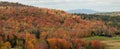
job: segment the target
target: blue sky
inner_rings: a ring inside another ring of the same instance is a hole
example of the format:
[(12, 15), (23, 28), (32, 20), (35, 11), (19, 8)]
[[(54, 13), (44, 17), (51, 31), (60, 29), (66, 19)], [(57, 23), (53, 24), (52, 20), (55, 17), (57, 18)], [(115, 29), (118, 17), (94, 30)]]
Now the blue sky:
[(120, 11), (120, 0), (0, 0), (1, 1), (17, 2), (24, 4), (29, 5), (40, 7), (47, 8), (51, 8), (64, 10), (68, 11), (66, 10), (80, 9), (93, 9), (93, 10), (106, 12), (111, 11)]

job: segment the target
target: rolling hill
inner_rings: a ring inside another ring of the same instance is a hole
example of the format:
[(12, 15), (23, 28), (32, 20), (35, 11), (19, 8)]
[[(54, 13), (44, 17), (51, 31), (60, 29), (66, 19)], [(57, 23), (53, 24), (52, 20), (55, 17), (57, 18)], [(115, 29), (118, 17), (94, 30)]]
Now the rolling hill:
[[(100, 46), (103, 44), (96, 40), (91, 41), (87, 41), (80, 39), (83, 38), (93, 36), (98, 36), (104, 33), (106, 35), (112, 34), (112, 35), (117, 32), (116, 31), (114, 27), (110, 28), (110, 27), (105, 25), (105, 23), (100, 20), (92, 21), (83, 19), (79, 16), (65, 12), (65, 11), (58, 10), (45, 8), (41, 8), (30, 6), (26, 6), (28, 5), (23, 6), (22, 4), (16, 3), (2, 2), (0, 10), (0, 49), (9, 49), (13, 48), (18, 49), (77, 49), (84, 48), (97, 49), (95, 48), (99, 49), (104, 48), (104, 46)], [(112, 33), (110, 32), (111, 30), (112, 32)], [(97, 45), (99, 46), (96, 46)]]

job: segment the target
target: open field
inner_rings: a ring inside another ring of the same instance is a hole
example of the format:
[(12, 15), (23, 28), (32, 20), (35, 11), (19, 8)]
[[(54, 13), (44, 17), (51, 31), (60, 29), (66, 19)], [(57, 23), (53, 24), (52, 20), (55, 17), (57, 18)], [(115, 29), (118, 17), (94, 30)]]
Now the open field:
[(120, 49), (120, 37), (119, 36), (115, 37), (110, 37), (112, 38), (99, 36), (95, 36), (93, 37), (84, 38), (84, 40), (99, 40), (106, 45), (106, 49)]
[(102, 43), (105, 43), (107, 47), (105, 48), (108, 49), (120, 49), (120, 40), (108, 40), (106, 41), (102, 41)]

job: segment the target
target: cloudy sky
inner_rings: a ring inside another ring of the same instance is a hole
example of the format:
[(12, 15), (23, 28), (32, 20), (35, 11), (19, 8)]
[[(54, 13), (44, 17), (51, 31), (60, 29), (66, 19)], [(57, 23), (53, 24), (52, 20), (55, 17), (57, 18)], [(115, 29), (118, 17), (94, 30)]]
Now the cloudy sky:
[(28, 5), (37, 6), (38, 7), (51, 8), (64, 10), (68, 11), (66, 10), (79, 9), (92, 9), (98, 11), (102, 11), (106, 12), (111, 11), (120, 11), (120, 0), (0, 0), (1, 1), (17, 2)]

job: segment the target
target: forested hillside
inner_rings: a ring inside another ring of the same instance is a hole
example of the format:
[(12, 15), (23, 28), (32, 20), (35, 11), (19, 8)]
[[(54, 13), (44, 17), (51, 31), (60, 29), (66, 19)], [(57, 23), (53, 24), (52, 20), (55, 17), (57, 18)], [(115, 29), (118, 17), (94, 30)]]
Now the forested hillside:
[[(109, 35), (114, 36), (114, 35), (119, 35), (120, 34), (120, 16), (109, 16), (109, 15), (94, 15), (94, 14), (88, 14), (88, 15), (87, 14), (75, 14), (75, 15), (79, 15), (81, 17), (81, 19), (88, 20), (88, 21), (102, 21), (109, 28), (107, 30), (109, 30), (107, 33), (110, 33)], [(110, 29), (110, 30), (109, 29)], [(110, 32), (111, 32), (111, 33)]]
[(104, 49), (104, 45), (98, 41), (97, 40), (89, 41), (82, 40), (81, 38), (93, 36), (97, 36), (102, 34), (105, 33), (107, 35), (111, 34), (116, 33), (117, 29), (118, 28), (113, 27), (109, 28), (109, 27), (105, 25), (105, 23), (100, 20), (93, 21), (85, 20), (79, 16), (67, 13), (63, 11), (59, 10), (43, 8), (39, 8), (30, 6), (24, 6), (20, 4), (16, 3), (1, 2), (0, 4), (2, 8), (0, 8), (0, 49), (9, 49), (13, 48), (20, 49)]

